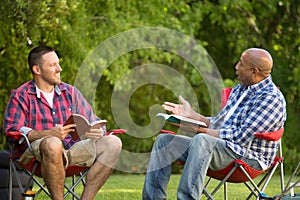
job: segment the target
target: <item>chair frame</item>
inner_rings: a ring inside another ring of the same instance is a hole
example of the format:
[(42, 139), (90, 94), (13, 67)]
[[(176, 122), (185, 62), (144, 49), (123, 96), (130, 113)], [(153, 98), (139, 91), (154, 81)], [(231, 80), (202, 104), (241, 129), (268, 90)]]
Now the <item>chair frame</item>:
[(300, 172), (300, 162), (299, 160), (298, 164), (295, 169), (291, 176), (287, 182), (285, 187), (281, 194), (277, 195), (273, 197), (274, 200), (278, 200), (284, 198), (285, 195), (289, 192), (290, 192), (290, 198), (287, 199), (299, 199), (299, 194), (295, 194), (294, 191), (294, 187), (300, 187), (300, 179), (296, 180), (293, 181), (293, 178), (298, 174), (296, 173)]
[[(35, 192), (34, 196), (36, 196), (43, 192), (49, 197), (52, 198), (49, 192), (45, 186), (45, 183), (40, 182), (37, 177), (42, 178), (40, 166), (40, 162), (34, 158), (27, 164), (23, 164), (19, 163), (15, 155), (14, 150), (19, 141), (24, 139), (30, 152), (34, 155), (32, 148), (26, 134), (19, 132), (10, 132), (6, 134), (8, 151), (9, 151), (9, 157), (10, 161), (9, 168), (9, 200), (13, 199), (12, 198), (12, 180), (13, 172), (16, 176), (16, 178), (19, 188), (21, 194), (25, 194), (27, 192), (33, 190), (30, 186), (36, 183), (39, 187), (38, 191)], [(81, 183), (85, 187), (86, 182), (84, 177), (87, 175), (89, 168), (87, 167), (72, 166), (68, 166), (66, 170), (66, 178), (72, 177), (72, 186), (68, 186), (65, 182), (64, 187), (67, 190), (64, 194), (64, 200), (69, 194), (72, 195), (72, 199), (75, 199), (79, 200), (81, 198), (74, 192), (77, 185)], [(28, 182), (25, 187), (22, 185), (20, 177), (17, 174), (18, 171), (23, 171), (30, 176)], [(113, 135), (122, 134), (127, 131), (123, 129), (114, 129), (109, 131), (104, 135)]]
[[(278, 156), (276, 156), (275, 160), (268, 169), (263, 171), (259, 172), (252, 177), (244, 166), (249, 167), (243, 160), (247, 155), (254, 139), (259, 138), (264, 139), (266, 134), (271, 135), (268, 133), (262, 133), (254, 134), (249, 143), (247, 149), (246, 153), (243, 158), (233, 161), (232, 166), (230, 165), (232, 167), (226, 175), (222, 177), (216, 177), (214, 173), (216, 173), (219, 171), (212, 172), (212, 170), (209, 170), (208, 173), (209, 178), (207, 182), (204, 187), (203, 192), (208, 199), (214, 199), (213, 197), (220, 188), (224, 185), (224, 199), (228, 200), (227, 187), (227, 182), (236, 183), (244, 183), (251, 193), (248, 195), (247, 199), (250, 199), (254, 194), (257, 199), (268, 199), (269, 197), (264, 194), (264, 192), (279, 164), (280, 166), (280, 173), (281, 191), (285, 190), (284, 189), (284, 179), (283, 164), (283, 160), (281, 144), (280, 138), (283, 134), (284, 128), (274, 132), (279, 136), (272, 139), (276, 141), (279, 140)], [(209, 192), (207, 188), (210, 183), (212, 179), (220, 180), (220, 183), (214, 188), (212, 192)], [(235, 178), (231, 179), (232, 175), (238, 171), (236, 170), (240, 170), (241, 176), (245, 176), (246, 179), (241, 181), (239, 180), (235, 180)], [(257, 185), (253, 180), (259, 175), (263, 173), (266, 173), (261, 179)]]

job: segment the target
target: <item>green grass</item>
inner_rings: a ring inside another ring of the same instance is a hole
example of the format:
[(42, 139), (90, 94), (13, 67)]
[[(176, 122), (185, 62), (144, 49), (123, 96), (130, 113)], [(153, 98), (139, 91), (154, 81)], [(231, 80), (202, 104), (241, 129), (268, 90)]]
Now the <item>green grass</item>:
[[(127, 175), (113, 174), (106, 183), (98, 193), (95, 199), (104, 200), (140, 200), (145, 176), (143, 175), (137, 175), (135, 174)], [(238, 199), (237, 200), (246, 198), (249, 193), (247, 189), (244, 184), (234, 184), (230, 183), (232, 184), (228, 184), (228, 195), (230, 200)], [(280, 182), (279, 175), (275, 175), (271, 180), (265, 192), (268, 196), (273, 196), (280, 193)], [(176, 192), (180, 177), (180, 175), (172, 175), (168, 187), (168, 199), (172, 200), (176, 198)], [(221, 188), (219, 192), (215, 196), (216, 199), (223, 199), (223, 188)], [(40, 194), (39, 196), (34, 199), (39, 200), (49, 199), (44, 194)], [(209, 188), (214, 187), (218, 182), (214, 180), (211, 184)], [(83, 188), (80, 184), (78, 192), (82, 191)], [(71, 199), (70, 197), (66, 199)], [(206, 199), (205, 197), (201, 199)]]

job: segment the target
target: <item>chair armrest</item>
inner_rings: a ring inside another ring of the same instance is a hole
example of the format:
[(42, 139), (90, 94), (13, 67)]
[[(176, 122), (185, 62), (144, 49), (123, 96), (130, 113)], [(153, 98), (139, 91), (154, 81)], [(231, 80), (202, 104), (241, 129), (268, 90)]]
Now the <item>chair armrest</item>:
[(108, 135), (115, 135), (122, 134), (128, 132), (124, 129), (113, 129), (111, 130), (110, 130), (104, 134), (107, 136)]
[(161, 132), (159, 133), (167, 134), (171, 134), (175, 135), (177, 133), (169, 130), (165, 130), (163, 129), (159, 131)]
[(12, 141), (16, 142), (20, 141), (23, 137), (22, 133), (20, 132), (8, 132), (7, 134), (6, 132), (6, 137), (10, 139)]
[(282, 128), (276, 131), (263, 133), (256, 133), (254, 134), (255, 138), (256, 138), (272, 141), (277, 141), (282, 137), (284, 130), (284, 128)]
[(246, 152), (242, 159), (246, 157), (248, 154), (252, 144), (255, 138), (256, 140), (256, 138), (260, 139), (272, 141), (278, 141), (282, 136), (284, 131), (284, 127), (282, 127), (282, 128), (276, 131), (270, 132), (257, 133), (253, 134), (253, 135), (250, 140), (248, 144)]
[(20, 144), (24, 141), (25, 141), (28, 148), (34, 156), (34, 154), (30, 144), (29, 140), (26, 134), (25, 134), (21, 132), (13, 131), (11, 132), (7, 132), (6, 135), (7, 141), (9, 145), (11, 145), (10, 149), (11, 147), (12, 149), (10, 150), (12, 150), (16, 147), (14, 146)]
[(30, 143), (26, 134), (23, 134), (25, 133), (14, 131), (16, 132), (8, 132), (6, 135), (6, 137), (12, 140), (16, 140), (14, 141), (19, 143), (19, 144), (23, 142), (24, 141), (26, 142), (29, 147), (30, 145)]

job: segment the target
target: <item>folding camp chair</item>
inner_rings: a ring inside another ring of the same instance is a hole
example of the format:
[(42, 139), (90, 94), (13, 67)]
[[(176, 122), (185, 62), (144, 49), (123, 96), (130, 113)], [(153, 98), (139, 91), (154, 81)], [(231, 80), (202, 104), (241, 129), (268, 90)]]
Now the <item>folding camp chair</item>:
[[(45, 183), (41, 182), (44, 180), (38, 178), (38, 177), (42, 178), (41, 169), (41, 164), (34, 157), (30, 162), (26, 164), (22, 164), (18, 162), (18, 158), (16, 158), (14, 153), (15, 147), (23, 137), (28, 147), (32, 152), (31, 148), (30, 143), (26, 135), (20, 132), (10, 132), (6, 134), (7, 138), (7, 143), (8, 149), (10, 153), (9, 158), (10, 158), (9, 193), (9, 199), (12, 200), (12, 175), (16, 176), (16, 180), (17, 180), (20, 192), (23, 195), (36, 196), (40, 193), (43, 192), (51, 198), (50, 194), (45, 186)], [(64, 198), (66, 198), (69, 194), (72, 195), (73, 199), (80, 199), (80, 197), (75, 193), (75, 189), (77, 185), (81, 183), (85, 186), (85, 177), (88, 172), (89, 168), (87, 167), (72, 166), (68, 166), (66, 170), (66, 177), (72, 177), (71, 185), (67, 185), (67, 183), (64, 184), (65, 190)], [(29, 175), (30, 177), (27, 184), (22, 184), (20, 176), (18, 178), (19, 171), (22, 171)], [(106, 133), (106, 135), (115, 135), (125, 133), (126, 131), (122, 129), (115, 129), (117, 130), (112, 130)], [(36, 191), (32, 192), (33, 183), (37, 185), (39, 189)]]
[[(274, 161), (271, 165), (267, 170), (257, 170), (252, 168), (246, 164), (242, 159), (247, 156), (247, 154), (251, 146), (253, 140), (256, 138), (275, 141), (280, 140), (284, 130), (284, 128), (277, 131), (266, 133), (256, 133), (251, 140), (248, 145), (248, 149), (244, 157), (242, 158), (234, 161), (229, 165), (225, 168), (221, 170), (213, 170), (209, 169), (207, 175), (209, 177), (208, 181), (204, 187), (203, 193), (210, 199), (214, 199), (213, 197), (218, 190), (219, 190), (221, 186), (224, 186), (224, 199), (227, 199), (227, 189), (226, 184), (227, 182), (234, 183), (244, 183), (251, 192), (247, 199), (249, 199), (254, 195), (258, 199), (268, 199), (264, 192), (272, 176), (279, 165), (282, 167), (280, 167), (281, 187), (281, 191), (283, 191), (284, 184), (283, 171), (283, 159), (282, 154), (276, 157)], [(207, 188), (209, 184), (212, 179), (220, 180), (220, 183), (216, 186), (212, 192), (208, 192)], [(253, 179), (263, 174), (265, 175), (261, 179), (257, 185)], [(279, 152), (282, 152), (280, 144), (280, 148)]]

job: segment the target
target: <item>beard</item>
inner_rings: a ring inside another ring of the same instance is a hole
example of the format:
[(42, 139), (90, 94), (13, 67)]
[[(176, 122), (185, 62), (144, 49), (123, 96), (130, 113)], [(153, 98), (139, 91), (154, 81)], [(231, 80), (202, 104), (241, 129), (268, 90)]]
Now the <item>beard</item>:
[(49, 84), (50, 85), (54, 85), (52, 86), (57, 85), (60, 83), (61, 83), (61, 81), (60, 77), (56, 77), (55, 75), (53, 76), (45, 75), (47, 76), (42, 76), (42, 78), (44, 81), (45, 82)]

